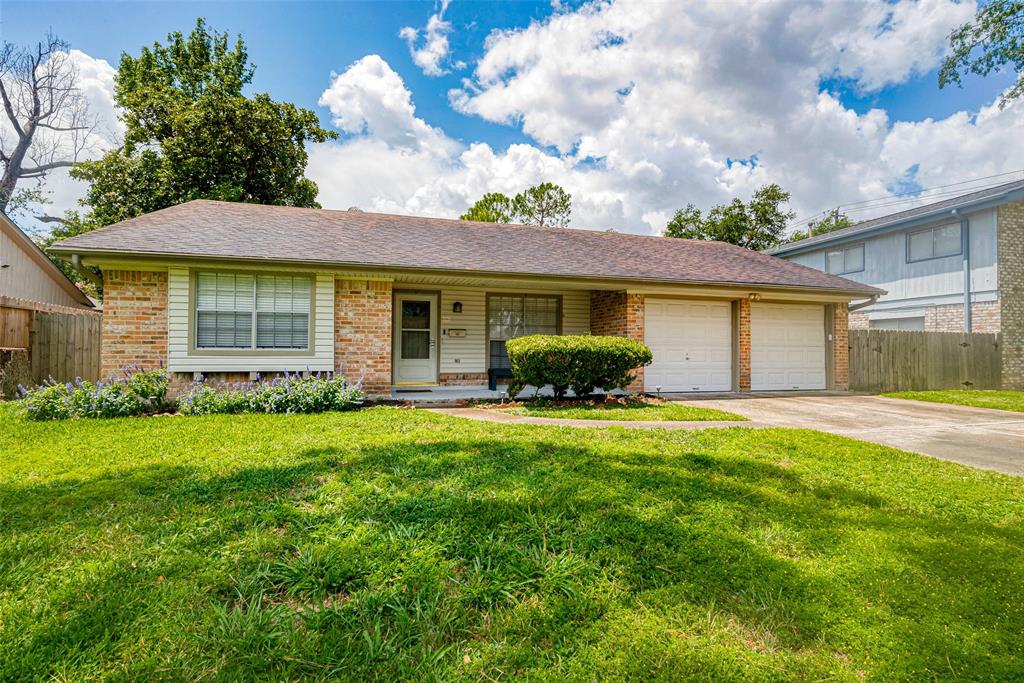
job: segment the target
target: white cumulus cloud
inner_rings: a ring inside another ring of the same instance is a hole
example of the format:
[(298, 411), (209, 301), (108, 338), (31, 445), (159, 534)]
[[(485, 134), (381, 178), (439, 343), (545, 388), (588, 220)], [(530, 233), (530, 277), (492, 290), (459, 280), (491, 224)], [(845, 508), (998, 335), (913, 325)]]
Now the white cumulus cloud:
[(449, 65), (459, 69), (465, 66), (460, 61), (450, 65), (450, 47), (448, 37), (453, 30), (450, 22), (443, 18), (451, 0), (442, 0), (439, 10), (430, 16), (424, 28), (420, 29), (409, 26), (403, 27), (398, 34), (407, 44), (413, 61), (426, 75), (436, 77), (450, 72)]

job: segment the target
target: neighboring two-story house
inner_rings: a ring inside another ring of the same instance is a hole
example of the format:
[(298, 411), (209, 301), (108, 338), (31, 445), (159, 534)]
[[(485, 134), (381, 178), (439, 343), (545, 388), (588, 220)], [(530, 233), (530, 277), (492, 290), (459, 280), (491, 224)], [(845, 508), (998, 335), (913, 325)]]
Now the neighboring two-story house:
[(887, 292), (868, 306), (854, 306), (849, 315), (849, 329), (896, 329), (901, 330), (1003, 332), (1003, 373), (1006, 386), (1024, 387), (1024, 181), (1014, 181), (863, 222), (841, 230), (782, 245), (768, 252), (776, 256), (882, 289)]

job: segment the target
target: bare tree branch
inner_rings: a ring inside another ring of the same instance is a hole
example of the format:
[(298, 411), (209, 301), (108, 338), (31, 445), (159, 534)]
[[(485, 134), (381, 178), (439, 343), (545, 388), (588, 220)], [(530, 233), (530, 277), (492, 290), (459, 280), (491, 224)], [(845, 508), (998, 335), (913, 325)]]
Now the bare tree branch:
[(19, 180), (34, 178), (42, 182), (50, 171), (71, 166), (95, 144), (98, 119), (89, 109), (88, 102), (77, 84), (78, 71), (70, 55), (68, 44), (51, 33), (30, 49), (18, 47), (6, 41), (0, 49), (0, 98), (14, 134), (11, 141), (0, 135), (0, 164), (3, 172), (0, 178), (0, 212), (6, 208), (17, 188)]

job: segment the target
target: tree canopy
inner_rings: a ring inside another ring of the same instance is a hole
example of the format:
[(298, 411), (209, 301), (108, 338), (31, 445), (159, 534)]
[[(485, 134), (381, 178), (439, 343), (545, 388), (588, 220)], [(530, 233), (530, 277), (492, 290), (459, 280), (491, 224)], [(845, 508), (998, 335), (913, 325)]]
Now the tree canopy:
[(839, 213), (837, 208), (836, 212), (828, 212), (825, 217), (810, 224), (807, 230), (798, 230), (793, 232), (786, 238), (785, 242), (792, 242), (850, 227), (854, 222), (845, 214)]
[(1024, 96), (1024, 0), (990, 0), (979, 7), (974, 19), (953, 30), (949, 36), (951, 52), (944, 62), (938, 74), (939, 88), (954, 83), (961, 86), (963, 74), (973, 73), (984, 77), (1008, 64), (1018, 77), (1016, 83), (1000, 97), (1000, 109), (1012, 100)]
[(790, 201), (790, 193), (783, 191), (778, 184), (769, 184), (758, 189), (749, 202), (745, 203), (738, 198), (727, 204), (715, 206), (705, 214), (693, 204), (688, 204), (684, 209), (678, 210), (666, 226), (664, 236), (690, 239), (722, 241), (755, 250), (767, 249), (780, 243), (787, 224), (796, 214), (781, 207)]
[(545, 182), (527, 189), (511, 198), (501, 193), (487, 193), (463, 214), (459, 219), (476, 221), (505, 223), (519, 223), (544, 227), (566, 227), (570, 219), (572, 196), (559, 186), (549, 182)]
[(83, 203), (90, 211), (79, 219), (93, 226), (104, 225), (198, 198), (318, 208), (316, 183), (303, 176), (308, 159), (306, 142), (322, 142), (337, 135), (320, 127), (316, 113), (290, 103), (276, 102), (265, 92), (248, 97), (242, 91), (255, 74), (240, 36), (231, 45), (226, 33), (211, 32), (201, 18), (189, 36), (176, 32), (168, 35), (166, 46), (158, 42), (142, 49), (138, 57), (122, 54), (115, 86), (115, 99), (126, 127), (124, 145), (94, 161), (79, 162), (72, 170), (72, 176), (91, 184)]

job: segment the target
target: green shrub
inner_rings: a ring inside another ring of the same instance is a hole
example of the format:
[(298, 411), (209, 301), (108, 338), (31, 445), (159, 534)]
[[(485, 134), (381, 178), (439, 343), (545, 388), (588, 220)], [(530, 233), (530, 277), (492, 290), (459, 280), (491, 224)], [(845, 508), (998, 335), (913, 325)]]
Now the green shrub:
[(102, 418), (132, 416), (161, 412), (168, 407), (166, 396), (168, 384), (166, 373), (162, 370), (144, 371), (138, 368), (124, 370), (124, 377), (113, 379), (105, 383), (94, 383), (78, 379), (73, 383), (58, 383), (50, 379), (42, 385), (32, 388), (19, 387), (29, 419), (38, 421), (77, 418)]
[(562, 397), (570, 389), (578, 396), (586, 396), (598, 389), (606, 390), (623, 389), (636, 378), (631, 372), (652, 362), (652, 353), (645, 344), (628, 338), (612, 336), (562, 336), (530, 335), (509, 340), (505, 345), (511, 362), (513, 377), (509, 387), (510, 395), (518, 394), (527, 384), (538, 388), (551, 384), (556, 397)]
[(304, 377), (286, 374), (267, 382), (263, 381), (231, 385), (223, 384), (213, 386), (201, 381), (194, 383), (178, 401), (178, 406), (181, 413), (188, 415), (253, 413), (312, 413), (349, 410), (359, 407), (363, 400), (362, 388), (351, 384), (341, 375), (326, 373)]

